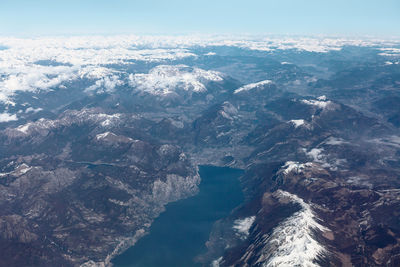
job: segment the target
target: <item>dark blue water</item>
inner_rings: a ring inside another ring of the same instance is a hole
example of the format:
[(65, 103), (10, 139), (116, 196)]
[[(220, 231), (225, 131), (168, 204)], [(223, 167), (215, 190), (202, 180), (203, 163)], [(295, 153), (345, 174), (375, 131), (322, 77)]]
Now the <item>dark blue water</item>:
[(117, 257), (112, 261), (114, 265), (120, 267), (124, 266), (147, 267), (178, 267), (200, 266), (199, 264), (194, 262), (194, 258), (200, 254), (206, 251), (205, 243), (208, 239), (213, 223), (218, 220), (228, 215), (232, 209), (239, 205), (243, 200), (243, 196), (238, 179), (242, 172), (241, 170), (207, 166), (201, 166), (199, 170), (201, 178), (200, 191), (196, 196), (168, 204), (165, 211), (155, 220), (150, 229), (150, 233), (141, 239), (131, 248), (121, 255)]

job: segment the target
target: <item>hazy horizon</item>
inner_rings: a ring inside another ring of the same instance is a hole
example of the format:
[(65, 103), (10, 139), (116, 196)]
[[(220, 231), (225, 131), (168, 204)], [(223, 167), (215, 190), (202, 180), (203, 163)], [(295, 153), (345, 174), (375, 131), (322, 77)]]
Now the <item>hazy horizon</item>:
[(1, 3), (0, 18), (0, 35), (20, 37), (86, 35), (190, 35), (196, 34), (257, 35), (322, 36), (357, 36), (400, 37), (400, 2), (394, 0), (372, 1), (323, 1), (312, 0), (302, 3), (293, 0), (273, 1), (252, 0), (248, 1), (210, 1), (192, 2), (177, 0), (168, 1), (152, 0), (144, 2), (121, 0), (117, 0), (112, 2), (103, 0), (97, 1), (88, 0), (84, 2), (75, 0), (67, 1), (58, 1), (40, 0), (36, 1), (18, 0), (11, 1), (6, 0)]

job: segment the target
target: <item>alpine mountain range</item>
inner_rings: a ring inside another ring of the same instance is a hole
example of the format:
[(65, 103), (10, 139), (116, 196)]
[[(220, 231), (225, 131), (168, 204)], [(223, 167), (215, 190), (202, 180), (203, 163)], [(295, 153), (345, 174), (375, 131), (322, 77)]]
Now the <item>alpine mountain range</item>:
[(33, 38), (0, 37), (0, 266), (112, 266), (111, 260), (133, 246), (151, 231), (151, 226), (168, 204), (197, 195), (201, 181), (198, 165), (206, 165), (243, 169), (240, 181), (245, 201), (215, 222), (204, 245), (206, 251), (195, 259), (201, 266), (400, 266), (400, 40), (366, 38), (215, 36), (124, 36), (107, 36)]

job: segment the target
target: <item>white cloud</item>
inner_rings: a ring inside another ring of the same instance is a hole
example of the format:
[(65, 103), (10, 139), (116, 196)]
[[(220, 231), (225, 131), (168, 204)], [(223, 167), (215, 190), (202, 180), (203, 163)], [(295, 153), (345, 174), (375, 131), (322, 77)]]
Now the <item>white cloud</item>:
[[(8, 49), (0, 50), (0, 101), (9, 101), (16, 92), (24, 91), (48, 90), (57, 87), (64, 87), (63, 82), (90, 77), (95, 80), (104, 79), (96, 85), (96, 89), (102, 88), (106, 90), (112, 90), (114, 86), (112, 75), (116, 75), (113, 70), (107, 69), (106, 65), (119, 64), (127, 65), (136, 63), (134, 61), (161, 62), (175, 60), (190, 57), (198, 57), (189, 50), (194, 47), (219, 46), (229, 46), (262, 51), (272, 51), (278, 49), (294, 49), (315, 52), (327, 52), (333, 50), (338, 50), (345, 45), (370, 46), (378, 46), (383, 47), (381, 53), (391, 55), (398, 55), (400, 42), (395, 40), (390, 41), (367, 39), (322, 38), (307, 38), (240, 36), (203, 36), (199, 35), (177, 36), (142, 36), (128, 35), (107, 37), (103, 36), (41, 38), (27, 39), (4, 37), (0, 37), (0, 44)], [(45, 66), (43, 64), (35, 64), (39, 61), (58, 63)], [(202, 86), (198, 84), (192, 83), (195, 90), (201, 90)], [(213, 55), (214, 51), (205, 55)]]
[[(327, 155), (323, 153), (324, 149), (322, 148), (314, 148), (309, 151), (308, 151), (304, 148), (303, 150), (306, 155), (313, 160), (313, 162), (320, 164), (320, 166), (324, 168), (328, 168), (332, 171), (336, 171), (339, 167), (347, 162), (346, 159), (342, 159), (332, 158), (329, 154)], [(330, 144), (328, 143), (335, 145), (343, 143), (340, 139), (328, 139), (325, 143), (326, 144)]]
[(314, 162), (320, 162), (318, 163), (325, 162), (325, 155), (321, 152), (323, 152), (323, 148), (314, 148), (307, 152), (306, 151), (306, 155), (313, 159)]
[(119, 81), (119, 77), (114, 75), (110, 75), (112, 76), (109, 76), (96, 80), (95, 84), (94, 84), (86, 89), (87, 92), (92, 91), (98, 91), (98, 89), (103, 89), (104, 92), (113, 92), (116, 86), (120, 86), (124, 84), (124, 81), (120, 80)]
[(76, 68), (65, 66), (42, 66), (29, 64), (23, 65), (18, 64), (15, 68), (0, 68), (0, 74), (4, 74), (5, 78), (0, 81), (0, 101), (8, 101), (9, 96), (12, 96), (15, 92), (24, 91), (34, 92), (38, 90), (45, 90), (53, 88), (61, 84), (62, 82), (76, 78), (74, 72)]
[[(87, 37), (53, 38), (24, 39), (0, 37), (0, 42), (9, 48), (5, 50), (0, 50), (0, 73), (3, 77), (0, 81), (0, 101), (7, 102), (16, 93), (22, 91), (35, 92), (39, 90), (49, 90), (57, 87), (61, 87), (63, 82), (86, 78), (95, 80), (92, 90), (100, 88), (110, 92), (118, 85), (122, 83), (115, 75), (116, 71), (103, 66), (113, 64), (134, 64), (134, 60), (151, 61), (173, 60), (188, 57), (197, 56), (183, 48), (163, 48), (150, 46), (151, 39), (128, 36), (124, 37), (116, 36), (114, 37)], [(148, 43), (146, 48), (140, 49), (136, 47)], [(58, 64), (42, 64), (50, 61)], [(39, 60), (43, 63), (36, 64)]]
[(400, 48), (394, 48), (390, 47), (392, 48), (381, 48), (378, 50), (384, 51), (378, 55), (387, 56), (400, 56)]
[(18, 120), (17, 116), (14, 114), (4, 113), (0, 113), (0, 123), (3, 122), (15, 121)]
[(25, 112), (26, 113), (31, 113), (29, 112), (36, 113), (43, 110), (42, 108), (36, 108), (30, 107), (26, 109)]

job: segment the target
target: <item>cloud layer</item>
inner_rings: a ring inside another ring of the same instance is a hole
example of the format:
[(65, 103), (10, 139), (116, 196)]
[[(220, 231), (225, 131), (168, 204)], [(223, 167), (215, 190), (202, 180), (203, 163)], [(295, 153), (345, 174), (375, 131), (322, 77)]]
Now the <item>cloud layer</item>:
[[(121, 73), (115, 66), (130, 66), (140, 62), (149, 62), (163, 64), (172, 64), (176, 60), (205, 56), (209, 57), (219, 55), (214, 51), (198, 54), (192, 51), (199, 47), (210, 47), (227, 46), (260, 51), (271, 51), (285, 49), (293, 49), (321, 53), (338, 50), (347, 45), (366, 46), (375, 46), (381, 49), (381, 55), (390, 54), (398, 54), (400, 41), (392, 40), (328, 38), (255, 37), (251, 36), (141, 36), (130, 35), (106, 37), (102, 36), (45, 38), (27, 39), (0, 37), (0, 93), (0, 102), (10, 101), (15, 94), (22, 91), (34, 92), (42, 90), (50, 90), (65, 86), (64, 84), (81, 79), (89, 79), (93, 84), (86, 89), (90, 91), (112, 91), (117, 86), (129, 83), (145, 90), (150, 89), (154, 92), (161, 93), (160, 87), (166, 84), (166, 91), (177, 84), (183, 84), (184, 88), (199, 92), (204, 89), (199, 77), (211, 80), (218, 79), (219, 74), (198, 69), (187, 72), (180, 67), (159, 67), (146, 74)], [(167, 81), (163, 81), (162, 77), (165, 73)]]

